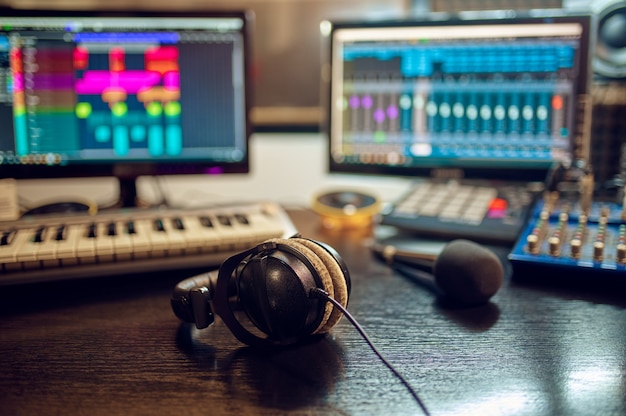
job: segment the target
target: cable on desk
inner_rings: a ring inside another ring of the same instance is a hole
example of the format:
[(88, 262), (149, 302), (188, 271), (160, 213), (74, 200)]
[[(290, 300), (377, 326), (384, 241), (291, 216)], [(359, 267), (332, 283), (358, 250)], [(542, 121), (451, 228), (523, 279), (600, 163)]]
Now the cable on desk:
[(400, 373), (378, 350), (365, 331), (352, 315), (336, 300), (329, 295), (329, 293), (320, 288), (314, 288), (310, 290), (309, 295), (311, 297), (321, 298), (333, 304), (349, 321), (357, 330), (365, 341), (379, 358), (400, 381), (407, 389), (420, 407), (423, 412), (426, 416), (430, 416), (430, 413), (417, 393), (408, 382)]

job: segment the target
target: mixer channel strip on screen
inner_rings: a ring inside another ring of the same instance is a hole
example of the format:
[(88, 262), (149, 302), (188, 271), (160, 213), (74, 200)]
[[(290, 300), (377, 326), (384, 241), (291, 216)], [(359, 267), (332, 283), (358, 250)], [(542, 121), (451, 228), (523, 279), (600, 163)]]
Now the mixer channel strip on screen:
[[(573, 66), (572, 50), (564, 46), (547, 51), (518, 49), (510, 52), (494, 47), (493, 51), (475, 47), (475, 56), (453, 64), (451, 51), (429, 51), (432, 56), (416, 57), (404, 57), (398, 75), (389, 79), (354, 79), (345, 81), (345, 88), (352, 93), (346, 98), (347, 106), (344, 116), (344, 139), (351, 142), (353, 153), (364, 154), (368, 145), (385, 145), (403, 155), (402, 146), (411, 138), (418, 137), (408, 152), (417, 157), (519, 157), (519, 152), (528, 152), (527, 157), (543, 160), (553, 157), (551, 151), (555, 148), (567, 149), (569, 132), (565, 120), (572, 104), (571, 82), (567, 80), (548, 80), (538, 77), (521, 82), (513, 78), (508, 79), (501, 72), (510, 69), (512, 60), (521, 59), (526, 63), (530, 74), (568, 70)], [(446, 76), (445, 80), (429, 80), (423, 78), (433, 74), (434, 59), (449, 59), (443, 65)], [(494, 57), (479, 67), (485, 78), (467, 81), (468, 75), (477, 73), (479, 69), (469, 66), (473, 62), (479, 63), (482, 55)], [(425, 67), (413, 68), (421, 61), (431, 62)], [(524, 72), (524, 65), (519, 65), (517, 71)]]
[(555, 268), (564, 272), (571, 277), (580, 274), (601, 274), (617, 276), (626, 272), (626, 212), (622, 204), (592, 201), (587, 208), (583, 210), (581, 203), (552, 197), (537, 202), (529, 222), (514, 247), (509, 257), (515, 270), (551, 270)]
[(526, 222), (528, 212), (537, 192), (534, 188), (538, 184), (493, 186), (485, 181), (461, 183), (457, 181), (439, 182), (425, 181), (418, 183), (403, 197), (393, 205), (392, 209), (384, 213), (382, 223), (395, 226), (421, 234), (448, 237), (462, 237), (489, 242), (511, 243), (515, 241)]
[(296, 233), (294, 225), (281, 207), (273, 203), (249, 203), (201, 209), (179, 209), (149, 210), (127, 209), (90, 215), (51, 216), (29, 217), (17, 221), (0, 223), (0, 286), (40, 281), (152, 272), (176, 269), (217, 267), (226, 258), (270, 238), (289, 237)]

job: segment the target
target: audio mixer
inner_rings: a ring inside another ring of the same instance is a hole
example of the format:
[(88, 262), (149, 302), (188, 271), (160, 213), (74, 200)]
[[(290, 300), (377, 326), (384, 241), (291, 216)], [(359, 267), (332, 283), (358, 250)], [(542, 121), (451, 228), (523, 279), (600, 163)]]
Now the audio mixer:
[(542, 275), (551, 274), (556, 278), (583, 277), (608, 277), (612, 279), (626, 279), (626, 210), (623, 203), (593, 201), (588, 197), (582, 197), (578, 200), (560, 197), (557, 193), (550, 193), (536, 203), (528, 223), (509, 256), (516, 275), (528, 276), (540, 271)]

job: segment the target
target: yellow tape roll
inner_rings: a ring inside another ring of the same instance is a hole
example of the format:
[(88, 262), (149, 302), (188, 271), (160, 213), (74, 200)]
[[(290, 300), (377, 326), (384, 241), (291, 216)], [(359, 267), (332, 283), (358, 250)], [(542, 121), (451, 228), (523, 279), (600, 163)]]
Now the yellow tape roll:
[(375, 196), (355, 191), (340, 190), (321, 193), (315, 197), (312, 204), (312, 208), (320, 217), (322, 224), (325, 228), (335, 229), (358, 228), (368, 227), (372, 225), (374, 217), (379, 213), (381, 204)]

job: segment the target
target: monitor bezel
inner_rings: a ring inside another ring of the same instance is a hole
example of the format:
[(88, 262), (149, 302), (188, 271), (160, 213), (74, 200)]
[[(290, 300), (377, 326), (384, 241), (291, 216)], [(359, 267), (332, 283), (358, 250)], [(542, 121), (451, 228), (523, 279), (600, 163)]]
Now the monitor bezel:
[(134, 10), (93, 10), (29, 9), (0, 8), (0, 18), (32, 17), (89, 18), (142, 18), (153, 19), (166, 18), (240, 18), (243, 24), (240, 30), (243, 37), (244, 80), (245, 136), (244, 141), (245, 151), (242, 159), (238, 161), (170, 161), (157, 160), (153, 161), (113, 161), (60, 165), (28, 164), (0, 164), (0, 178), (26, 179), (103, 177), (110, 176), (123, 180), (133, 180), (141, 176), (205, 174), (213, 175), (235, 173), (245, 174), (250, 172), (249, 142), (252, 131), (250, 112), (253, 98), (252, 93), (251, 56), (251, 34), (252, 14), (246, 10), (181, 10), (176, 11)]
[[(437, 13), (416, 18), (385, 20), (348, 20), (331, 22), (328, 38), (328, 74), (332, 73), (334, 50), (334, 39), (336, 31), (346, 29), (416, 27), (443, 27), (465, 25), (469, 26), (484, 24), (523, 24), (559, 22), (580, 24), (582, 28), (580, 77), (579, 75), (575, 95), (580, 102), (590, 94), (591, 80), (591, 59), (593, 55), (594, 23), (593, 15), (586, 13), (572, 13), (562, 10), (534, 11), (523, 12), (509, 11), (464, 13), (459, 14)], [(547, 173), (553, 166), (522, 164), (512, 169), (503, 166), (485, 167), (448, 165), (444, 166), (435, 162), (418, 166), (342, 163), (335, 161), (332, 154), (333, 148), (332, 126), (333, 80), (329, 77), (326, 90), (326, 122), (324, 128), (327, 140), (327, 157), (329, 173), (341, 173), (392, 176), (415, 178), (489, 179), (523, 181), (544, 181)], [(589, 140), (589, 124), (579, 119), (576, 126), (580, 131), (575, 132), (571, 145), (573, 153), (577, 153), (575, 147), (581, 144), (573, 142), (582, 139)], [(571, 163), (579, 163), (586, 155), (573, 155)], [(578, 117), (584, 118), (577, 107)], [(590, 107), (585, 106), (584, 111), (591, 111)]]

